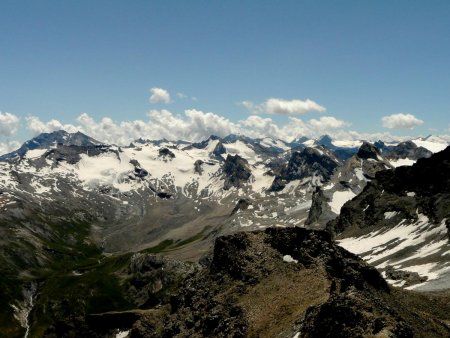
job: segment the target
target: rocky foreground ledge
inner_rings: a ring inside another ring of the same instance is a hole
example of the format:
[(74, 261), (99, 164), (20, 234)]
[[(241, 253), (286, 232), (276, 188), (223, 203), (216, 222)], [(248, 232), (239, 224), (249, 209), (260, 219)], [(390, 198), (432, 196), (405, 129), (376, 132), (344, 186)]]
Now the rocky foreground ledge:
[[(450, 335), (450, 301), (441, 295), (426, 295), (390, 288), (378, 272), (359, 258), (336, 245), (327, 232), (309, 230), (302, 228), (269, 228), (264, 231), (252, 232), (243, 232), (217, 238), (213, 253), (201, 260), (199, 264), (176, 263), (154, 255), (140, 254), (131, 261), (129, 269), (133, 270), (135, 275), (147, 276), (147, 289), (141, 277), (141, 299), (145, 288), (147, 297), (153, 299), (153, 304), (142, 302), (141, 309), (119, 313), (90, 314), (83, 325), (69, 326), (79, 335), (95, 337), (114, 337), (118, 331), (128, 331), (128, 337), (445, 337)], [(56, 334), (48, 331), (48, 337)]]

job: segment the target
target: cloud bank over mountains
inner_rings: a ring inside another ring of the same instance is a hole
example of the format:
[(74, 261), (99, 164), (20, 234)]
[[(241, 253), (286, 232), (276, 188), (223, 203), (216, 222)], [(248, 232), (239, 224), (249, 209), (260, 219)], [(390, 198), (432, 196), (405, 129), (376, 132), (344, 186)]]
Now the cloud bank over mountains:
[[(271, 118), (258, 115), (252, 115), (236, 122), (211, 112), (205, 112), (194, 109), (185, 110), (183, 114), (175, 114), (167, 109), (149, 111), (145, 120), (115, 121), (109, 117), (97, 119), (86, 113), (79, 115), (74, 124), (67, 124), (55, 119), (43, 121), (37, 116), (26, 117), (24, 127), (34, 136), (41, 133), (64, 129), (69, 132), (81, 131), (103, 142), (126, 145), (139, 138), (196, 141), (205, 139), (211, 135), (224, 136), (231, 134), (241, 134), (255, 138), (270, 137), (277, 138), (287, 141), (303, 136), (314, 138), (327, 133), (336, 139), (347, 140), (357, 140), (361, 139), (374, 140), (380, 139), (388, 140), (397, 138), (387, 133), (361, 133), (347, 129), (351, 124), (331, 116), (323, 116), (306, 120), (290, 116), (286, 123), (277, 123)], [(9, 113), (2, 113), (0, 121), (0, 129), (1, 135), (11, 137), (19, 128), (19, 117)], [(1, 143), (1, 152), (9, 151), (18, 144), (12, 141)]]
[(211, 135), (216, 135), (221, 137), (231, 134), (241, 134), (255, 138), (270, 137), (278, 138), (288, 141), (300, 136), (314, 137), (326, 133), (334, 134), (333, 131), (348, 124), (333, 117), (325, 116), (318, 119), (313, 119), (306, 121), (291, 116), (286, 124), (278, 124), (270, 118), (265, 118), (258, 115), (252, 115), (242, 120), (234, 122), (224, 117), (211, 112), (205, 112), (194, 109), (185, 110), (183, 114), (174, 114), (167, 109), (149, 111), (145, 120), (115, 121), (108, 117), (97, 120), (85, 113), (81, 114), (76, 120), (77, 124), (64, 124), (57, 120), (43, 121), (36, 116), (26, 117), (26, 127), (33, 135), (63, 129), (69, 132), (81, 131), (103, 142), (125, 145), (138, 138), (153, 139), (161, 139), (195, 141), (203, 140)]
[[(114, 120), (109, 117), (95, 118), (87, 113), (82, 113), (76, 118), (75, 123), (65, 123), (57, 119), (53, 119), (45, 121), (37, 116), (28, 116), (22, 119), (18, 116), (9, 112), (0, 113), (0, 153), (4, 153), (16, 148), (19, 143), (16, 139), (18, 131), (26, 129), (31, 136), (63, 129), (69, 132), (81, 131), (103, 142), (121, 145), (127, 145), (138, 138), (195, 141), (203, 140), (213, 134), (221, 137), (231, 134), (240, 134), (255, 138), (271, 137), (280, 139), (289, 142), (299, 137), (317, 138), (322, 135), (327, 134), (337, 140), (365, 140), (374, 141), (380, 139), (387, 141), (392, 140), (402, 140), (402, 137), (396, 137), (388, 132), (374, 133), (361, 133), (351, 129), (351, 123), (329, 115), (323, 116), (326, 111), (325, 107), (309, 99), (303, 100), (296, 99), (288, 100), (276, 98), (270, 98), (261, 103), (257, 104), (250, 101), (240, 103), (252, 114), (240, 120), (234, 121), (212, 112), (206, 112), (196, 109), (188, 109), (181, 113), (174, 113), (167, 109), (151, 109), (143, 119), (119, 121)], [(411, 114), (399, 113), (382, 117), (380, 121), (384, 128), (391, 130), (412, 129), (425, 123)], [(161, 105), (172, 103), (176, 100), (196, 99), (180, 92), (172, 96), (168, 90), (154, 86), (150, 91), (149, 103)], [(270, 117), (265, 117), (261, 114), (285, 115), (284, 122), (276, 121)], [(320, 116), (308, 119), (298, 117), (309, 112)]]

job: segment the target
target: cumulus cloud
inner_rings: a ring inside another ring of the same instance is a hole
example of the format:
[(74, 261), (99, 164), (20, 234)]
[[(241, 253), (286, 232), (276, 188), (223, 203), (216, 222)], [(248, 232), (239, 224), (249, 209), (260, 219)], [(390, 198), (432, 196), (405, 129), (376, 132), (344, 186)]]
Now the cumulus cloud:
[(0, 112), (0, 136), (8, 136), (6, 137), (13, 135), (17, 132), (19, 125), (19, 117), (13, 114), (6, 112), (4, 113)]
[(280, 130), (279, 126), (275, 124), (273, 120), (269, 118), (264, 118), (260, 116), (256, 115), (252, 115), (243, 120), (239, 121), (240, 132), (248, 136), (257, 138), (266, 136), (273, 137), (280, 134)]
[(394, 114), (387, 116), (383, 116), (382, 121), (383, 127), (391, 129), (413, 129), (418, 126), (424, 123), (424, 121), (417, 118), (413, 115), (412, 114), (408, 114), (398, 113), (399, 114)]
[(271, 137), (281, 139), (288, 142), (303, 135), (312, 139), (328, 133), (335, 140), (363, 140), (374, 141), (381, 139), (388, 141), (404, 139), (395, 137), (387, 133), (364, 134), (344, 129), (350, 124), (331, 116), (326, 116), (316, 119), (305, 121), (297, 117), (289, 117), (288, 122), (281, 124), (276, 122), (270, 118), (257, 115), (252, 115), (235, 123), (224, 117), (211, 112), (205, 112), (193, 109), (187, 110), (182, 114), (175, 114), (167, 110), (151, 110), (148, 114), (148, 119), (124, 121), (115, 121), (108, 117), (96, 119), (85, 113), (80, 115), (76, 121), (76, 125), (64, 124), (56, 120), (45, 122), (36, 117), (27, 117), (28, 129), (35, 134), (42, 132), (48, 132), (53, 130), (64, 129), (70, 132), (80, 131), (102, 142), (123, 145), (127, 145), (138, 138), (151, 139), (161, 139), (195, 141), (203, 140), (213, 134), (222, 137), (231, 134), (240, 134), (255, 138)]
[(20, 142), (13, 140), (14, 141), (0, 142), (0, 156), (8, 153), (19, 148), (21, 144), (20, 143)]
[(185, 116), (175, 115), (166, 110), (153, 110), (149, 112), (150, 122), (153, 128), (152, 132), (155, 138), (161, 137), (173, 140), (181, 139), (191, 141), (197, 141), (205, 138), (211, 135), (224, 136), (239, 132), (239, 128), (236, 124), (225, 118), (211, 112), (203, 112), (199, 110), (185, 110)]
[(170, 103), (171, 99), (170, 95), (168, 91), (164, 89), (156, 87), (154, 87), (150, 89), (150, 93), (151, 93), (149, 100), (152, 103), (160, 103), (158, 102), (166, 103)]
[(251, 101), (243, 101), (242, 104), (245, 108), (251, 112), (256, 113), (263, 113), (285, 115), (289, 115), (291, 116), (305, 114), (303, 113), (316, 111), (317, 112), (322, 112), (326, 111), (326, 108), (313, 101), (309, 99), (303, 100), (294, 99), (292, 100), (288, 100), (277, 98), (269, 98), (264, 102), (260, 104), (255, 104)]
[(234, 133), (240, 133), (241, 129), (238, 125), (223, 117), (210, 112), (204, 112), (192, 109), (193, 110), (186, 110), (183, 115), (175, 115), (167, 110), (153, 110), (148, 113), (148, 120), (115, 121), (109, 117), (104, 117), (98, 121), (86, 113), (81, 114), (76, 120), (77, 125), (67, 124), (63, 124), (56, 120), (51, 120), (47, 122), (43, 122), (37, 117), (27, 117), (28, 130), (35, 134), (57, 130), (64, 129), (69, 132), (80, 131), (102, 142), (126, 145), (139, 138), (152, 139), (158, 139), (165, 138), (171, 140), (177, 140), (196, 141), (204, 139), (213, 134), (222, 137)]
[(313, 128), (321, 130), (326, 130), (333, 129), (342, 128), (349, 125), (350, 124), (344, 121), (340, 120), (339, 120), (334, 117), (330, 116), (324, 116), (319, 119), (310, 119), (309, 123)]
[(26, 118), (27, 128), (32, 134), (34, 136), (43, 133), (48, 133), (59, 130), (64, 130), (71, 133), (75, 132), (80, 130), (80, 128), (75, 126), (71, 124), (64, 124), (59, 121), (55, 119), (50, 120), (46, 122), (42, 122), (38, 117), (34, 116), (30, 116)]

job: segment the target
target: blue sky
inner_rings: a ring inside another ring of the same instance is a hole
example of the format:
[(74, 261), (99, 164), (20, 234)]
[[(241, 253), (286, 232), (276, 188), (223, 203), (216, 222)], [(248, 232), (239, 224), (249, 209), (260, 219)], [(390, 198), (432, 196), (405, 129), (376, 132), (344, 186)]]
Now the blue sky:
[[(448, 134), (450, 101), (450, 1), (444, 1), (200, 1), (48, 1), (1, 0), (0, 5), (0, 111), (18, 116), (20, 125), (16, 133), (0, 135), (0, 139), (25, 139), (34, 131), (27, 130), (27, 117), (36, 117), (44, 123), (55, 118), (63, 124), (77, 125), (77, 117), (85, 112), (96, 121), (108, 116), (115, 122), (140, 120), (148, 122), (148, 111), (166, 109), (175, 115), (191, 109), (215, 113), (235, 123), (253, 114), (272, 119), (278, 125), (288, 124), (292, 121), (281, 113), (265, 114), (265, 102), (272, 97), (288, 101), (309, 99), (326, 108), (325, 112), (313, 111), (294, 115), (304, 121), (328, 115), (345, 122), (345, 129), (366, 133), (388, 132), (397, 135)], [(386, 128), (381, 121), (383, 117), (398, 113), (409, 114), (424, 122), (414, 124), (415, 129)], [(149, 88), (163, 88), (170, 93), (171, 103), (149, 103)], [(242, 101), (251, 101), (259, 109), (250, 111), (242, 105)], [(177, 93), (186, 94), (186, 98), (177, 98)]]

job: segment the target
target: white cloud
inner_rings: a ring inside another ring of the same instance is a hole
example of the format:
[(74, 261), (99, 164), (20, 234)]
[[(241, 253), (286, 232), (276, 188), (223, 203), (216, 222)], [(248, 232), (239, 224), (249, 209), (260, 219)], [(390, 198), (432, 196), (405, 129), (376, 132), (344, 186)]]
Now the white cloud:
[(15, 115), (7, 112), (4, 113), (0, 112), (0, 136), (9, 136), (14, 135), (17, 131), (19, 126), (19, 122), (20, 118)]
[(267, 136), (272, 137), (276, 137), (280, 134), (280, 130), (279, 126), (275, 124), (273, 120), (269, 118), (264, 118), (260, 116), (256, 115), (252, 115), (243, 120), (239, 121), (240, 132), (248, 136), (257, 138)]
[(413, 115), (411, 114), (407, 114), (399, 113), (383, 117), (382, 120), (383, 127), (391, 129), (413, 129), (418, 126), (424, 123), (424, 121), (417, 118)]
[(45, 123), (36, 117), (27, 117), (28, 129), (34, 134), (61, 129), (71, 132), (80, 131), (102, 142), (126, 145), (139, 138), (150, 139), (160, 139), (164, 138), (172, 140), (201, 141), (213, 134), (222, 137), (231, 134), (240, 134), (256, 138), (271, 137), (289, 141), (302, 136), (316, 138), (324, 134), (329, 134), (334, 140), (362, 140), (375, 141), (381, 139), (385, 141), (401, 141), (409, 138), (405, 136), (397, 137), (387, 133), (361, 133), (346, 129), (350, 124), (331, 116), (326, 116), (316, 119), (305, 121), (297, 117), (289, 117), (287, 122), (282, 124), (277, 123), (270, 118), (257, 115), (252, 115), (235, 123), (224, 117), (211, 112), (205, 112), (193, 109), (187, 110), (182, 114), (176, 114), (164, 109), (162, 110), (151, 110), (148, 114), (148, 119), (141, 120), (117, 121), (107, 117), (97, 120), (85, 113), (80, 115), (77, 119), (76, 125), (64, 124), (57, 120), (51, 120)]
[(20, 142), (13, 140), (14, 141), (0, 142), (0, 156), (8, 153), (19, 148), (21, 144)]
[(139, 138), (150, 139), (160, 139), (165, 138), (171, 140), (199, 141), (205, 139), (211, 135), (222, 137), (232, 134), (241, 134), (255, 138), (272, 137), (290, 141), (299, 136), (316, 137), (326, 133), (332, 134), (337, 129), (348, 124), (333, 117), (323, 117), (318, 120), (311, 120), (307, 122), (295, 117), (289, 117), (288, 123), (281, 125), (277, 124), (270, 118), (265, 118), (258, 115), (253, 115), (237, 122), (233, 122), (226, 118), (211, 112), (205, 112), (193, 109), (187, 110), (181, 115), (176, 115), (167, 110), (151, 110), (148, 114), (149, 120), (115, 121), (108, 117), (104, 117), (98, 121), (85, 113), (81, 114), (77, 119), (77, 125), (64, 124), (55, 119), (45, 122), (36, 117), (27, 117), (28, 129), (34, 134), (62, 129), (72, 132), (80, 131), (102, 142), (126, 145)]
[(149, 112), (150, 122), (153, 128), (152, 132), (155, 138), (166, 138), (172, 140), (176, 140), (181, 139), (191, 141), (197, 141), (206, 138), (213, 134), (219, 136), (225, 136), (234, 133), (239, 132), (239, 128), (236, 124), (225, 118), (216, 114), (209, 112), (206, 113), (198, 110), (193, 109), (185, 111), (185, 117), (179, 115), (175, 116), (170, 112), (166, 110), (153, 110)]
[(223, 117), (210, 112), (204, 112), (197, 110), (186, 110), (183, 115), (173, 115), (169, 110), (153, 110), (148, 113), (149, 120), (115, 121), (108, 117), (104, 117), (100, 120), (96, 120), (86, 113), (81, 114), (77, 119), (77, 125), (68, 124), (64, 124), (57, 120), (52, 120), (45, 122), (34, 116), (27, 118), (27, 129), (34, 135), (44, 132), (49, 132), (61, 129), (71, 132), (80, 131), (102, 142), (126, 145), (139, 138), (152, 139), (157, 139), (166, 138), (170, 140), (179, 140), (196, 141), (204, 139), (213, 134), (222, 137), (234, 133), (239, 133), (240, 130), (238, 125)]
[(63, 124), (59, 121), (55, 119), (46, 122), (42, 122), (38, 117), (34, 116), (30, 116), (26, 118), (27, 125), (27, 129), (31, 132), (33, 136), (43, 133), (47, 133), (59, 130), (64, 130), (68, 132), (75, 132), (80, 130), (80, 128), (70, 124)]
[(260, 104), (255, 104), (250, 101), (243, 101), (242, 104), (245, 108), (251, 112), (256, 113), (264, 113), (295, 116), (293, 115), (300, 115), (305, 113), (314, 111), (318, 112), (322, 112), (326, 111), (326, 108), (311, 100), (310, 99), (302, 100), (295, 99), (291, 100), (286, 100), (278, 98), (269, 98), (264, 102)]
[(342, 128), (349, 125), (350, 124), (344, 121), (340, 120), (339, 120), (334, 117), (330, 116), (324, 116), (317, 120), (318, 119), (311, 119), (309, 122), (310, 126), (316, 129), (323, 130)]
[(156, 87), (154, 87), (150, 89), (151, 97), (150, 95), (149, 101), (152, 103), (157, 103), (161, 102), (166, 103), (170, 103), (171, 99), (170, 95), (168, 91), (164, 89)]
[(151, 135), (151, 125), (148, 123), (141, 120), (125, 121), (117, 122), (108, 117), (104, 117), (99, 121), (97, 121), (87, 114), (83, 113), (76, 119), (80, 124), (79, 130), (98, 140), (103, 142), (123, 145), (127, 145), (133, 140), (143, 137), (145, 138), (149, 135)]
[(198, 101), (197, 97), (193, 96), (189, 96), (186, 94), (181, 92), (177, 92), (179, 93), (176, 93), (177, 98), (181, 100), (185, 100)]

